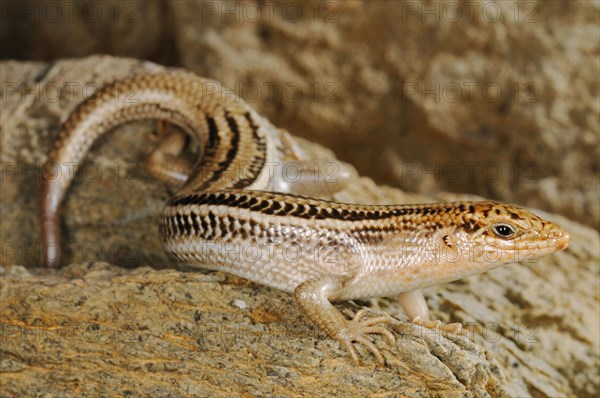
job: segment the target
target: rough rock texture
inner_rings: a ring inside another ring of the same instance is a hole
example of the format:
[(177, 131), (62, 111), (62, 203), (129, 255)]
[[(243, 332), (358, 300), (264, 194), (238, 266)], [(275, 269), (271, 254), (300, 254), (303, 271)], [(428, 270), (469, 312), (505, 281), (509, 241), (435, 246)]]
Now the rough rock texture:
[(599, 2), (595, 1), (537, 0), (487, 2), (469, 1), (326, 1), (322, 2), (276, 1), (115, 1), (26, 0), (4, 2), (6, 23), (0, 25), (1, 56), (23, 59), (53, 59), (101, 52), (155, 60), (162, 63), (182, 66), (225, 83), (280, 126), (331, 148), (340, 158), (354, 164), (360, 172), (383, 182), (428, 194), (439, 191), (468, 192), (558, 212), (596, 228), (600, 227), (599, 174), (600, 60)]
[[(185, 273), (169, 269), (156, 228), (157, 215), (170, 192), (138, 167), (152, 138), (153, 123), (134, 123), (116, 129), (95, 145), (67, 198), (63, 222), (72, 264), (57, 272), (33, 267), (40, 265), (38, 209), (40, 167), (65, 115), (88, 93), (83, 89), (152, 66), (127, 59), (95, 57), (47, 64), (0, 62), (1, 105), (0, 130), (2, 177), (0, 255), (1, 396), (288, 396), (370, 396), (447, 397), (496, 396), (533, 397), (595, 396), (599, 395), (599, 288), (600, 240), (597, 231), (558, 216), (537, 212), (567, 228), (574, 238), (570, 249), (531, 263), (507, 265), (489, 273), (425, 291), (435, 319), (467, 323), (468, 337), (441, 336), (407, 323), (398, 304), (389, 298), (339, 305), (349, 314), (365, 305), (393, 316), (398, 345), (392, 349), (377, 341), (390, 365), (377, 369), (369, 356), (365, 366), (355, 367), (341, 347), (307, 322), (287, 294), (219, 273)], [(374, 184), (369, 178), (359, 178), (334, 197), (341, 201), (368, 203), (399, 203), (432, 200)], [(334, 158), (330, 151), (303, 140), (303, 145), (316, 159)], [(14, 93), (10, 83), (39, 95)], [(439, 194), (437, 200), (465, 198), (454, 194)], [(58, 97), (51, 94), (51, 87), (60, 88)]]

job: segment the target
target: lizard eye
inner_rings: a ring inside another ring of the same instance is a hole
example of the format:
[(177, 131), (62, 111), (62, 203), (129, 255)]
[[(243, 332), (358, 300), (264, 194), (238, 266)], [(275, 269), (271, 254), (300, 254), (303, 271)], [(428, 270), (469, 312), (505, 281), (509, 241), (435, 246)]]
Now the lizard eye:
[(492, 230), (497, 237), (507, 239), (507, 238), (511, 238), (516, 232), (516, 228), (512, 225), (507, 223), (499, 223), (492, 226)]

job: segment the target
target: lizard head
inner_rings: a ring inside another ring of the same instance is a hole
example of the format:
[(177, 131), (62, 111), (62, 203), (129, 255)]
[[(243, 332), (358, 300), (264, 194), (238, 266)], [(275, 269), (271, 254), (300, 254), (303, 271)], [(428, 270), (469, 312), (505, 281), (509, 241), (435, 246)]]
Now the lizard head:
[(544, 255), (565, 249), (569, 245), (570, 239), (569, 233), (561, 227), (549, 221), (542, 219), (529, 211), (519, 207), (490, 201), (482, 201), (470, 203), (459, 204), (460, 208), (464, 210), (456, 214), (455, 224), (457, 226), (453, 233), (447, 236), (444, 242), (450, 245), (454, 244), (459, 248), (469, 246), (471, 259), (467, 262), (492, 266), (510, 262), (517, 262), (534, 259)]

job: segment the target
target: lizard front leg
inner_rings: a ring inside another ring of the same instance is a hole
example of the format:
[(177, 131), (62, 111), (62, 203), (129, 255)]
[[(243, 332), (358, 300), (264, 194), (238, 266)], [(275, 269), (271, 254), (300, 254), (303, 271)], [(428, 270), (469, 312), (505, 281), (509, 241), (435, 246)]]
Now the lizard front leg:
[(364, 345), (374, 354), (379, 364), (383, 365), (385, 362), (382, 355), (371, 340), (369, 334), (380, 334), (386, 337), (390, 345), (395, 345), (395, 338), (391, 332), (381, 324), (389, 323), (389, 318), (382, 316), (371, 318), (365, 317), (366, 313), (364, 309), (359, 310), (353, 320), (347, 320), (330, 302), (341, 296), (347, 277), (330, 275), (304, 282), (295, 289), (295, 298), (300, 308), (305, 314), (331, 337), (340, 342), (348, 351), (357, 365), (359, 364), (359, 356), (352, 343), (356, 342)]
[(429, 309), (421, 290), (414, 290), (409, 292), (403, 293), (398, 295), (398, 300), (407, 315), (412, 321), (414, 323), (429, 329), (439, 330), (454, 334), (462, 334), (462, 326), (460, 323), (442, 324), (441, 321), (431, 321), (430, 318)]

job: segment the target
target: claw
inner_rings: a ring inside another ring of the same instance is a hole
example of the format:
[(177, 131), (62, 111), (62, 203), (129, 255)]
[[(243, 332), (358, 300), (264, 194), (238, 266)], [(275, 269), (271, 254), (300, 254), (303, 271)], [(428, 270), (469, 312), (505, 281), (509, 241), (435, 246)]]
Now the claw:
[(380, 334), (384, 336), (387, 340), (390, 346), (394, 346), (396, 342), (396, 340), (394, 336), (389, 330), (384, 327), (380, 326), (372, 326), (370, 327), (365, 329), (365, 333), (372, 334)]
[(367, 316), (367, 311), (364, 309), (360, 309), (355, 315), (353, 319), (354, 322), (359, 322), (366, 314)]
[(360, 362), (358, 354), (356, 350), (352, 345), (352, 341), (347, 339), (341, 340), (343, 339), (339, 339), (339, 340), (347, 351), (349, 352), (356, 366), (360, 365)]
[(357, 365), (359, 364), (359, 357), (355, 348), (352, 343), (356, 342), (363, 345), (373, 354), (380, 365), (384, 365), (385, 361), (379, 350), (373, 343), (369, 335), (374, 334), (379, 334), (383, 336), (391, 346), (395, 345), (395, 337), (387, 328), (381, 325), (391, 322), (388, 317), (382, 316), (371, 318), (365, 318), (367, 314), (366, 310), (362, 309), (357, 312), (355, 316), (351, 321), (347, 321), (346, 327), (338, 332), (337, 338), (348, 351)]
[(371, 318), (363, 322), (362, 323), (367, 326), (376, 325), (374, 324), (383, 323), (388, 323), (390, 322), (389, 318), (388, 318), (384, 316), (378, 316), (380, 317)]
[(385, 363), (384, 359), (380, 352), (375, 346), (370, 339), (363, 335), (355, 337), (355, 341), (364, 345), (368, 348), (368, 350), (372, 352), (376, 358), (376, 360), (380, 365), (384, 365)]
[(419, 317), (417, 317), (412, 320), (413, 323), (426, 328), (429, 329), (448, 333), (454, 335), (465, 335), (466, 333), (462, 328), (462, 324), (458, 323), (443, 324), (441, 321), (437, 320), (436, 321), (424, 320)]

